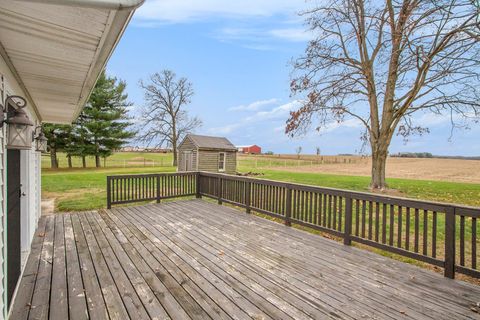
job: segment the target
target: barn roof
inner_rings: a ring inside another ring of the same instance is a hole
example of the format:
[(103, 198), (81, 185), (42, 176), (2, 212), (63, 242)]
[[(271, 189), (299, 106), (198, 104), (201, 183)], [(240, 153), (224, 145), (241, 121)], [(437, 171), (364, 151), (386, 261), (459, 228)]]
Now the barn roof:
[(212, 149), (217, 149), (228, 150), (237, 151), (236, 147), (225, 137), (205, 136), (201, 135), (187, 134), (186, 140), (188, 138), (194, 143), (197, 148)]

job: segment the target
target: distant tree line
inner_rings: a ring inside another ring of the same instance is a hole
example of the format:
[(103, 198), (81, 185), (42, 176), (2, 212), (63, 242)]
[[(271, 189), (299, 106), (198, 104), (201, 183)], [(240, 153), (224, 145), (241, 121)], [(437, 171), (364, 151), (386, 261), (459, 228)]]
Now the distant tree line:
[(81, 157), (83, 167), (86, 167), (86, 158), (90, 156), (95, 158), (96, 167), (101, 167), (101, 158), (106, 158), (119, 149), (134, 136), (135, 132), (130, 129), (132, 124), (127, 114), (127, 108), (133, 104), (127, 101), (128, 97), (125, 92), (126, 83), (115, 78), (109, 77), (103, 72), (99, 78), (89, 99), (83, 110), (75, 122), (71, 125), (44, 124), (43, 128), (47, 138), (52, 168), (58, 168), (58, 152), (64, 152), (67, 158), (68, 167), (72, 168), (72, 157)]
[(391, 154), (391, 157), (413, 158), (434, 158), (433, 154), (428, 152), (402, 152), (395, 154)]

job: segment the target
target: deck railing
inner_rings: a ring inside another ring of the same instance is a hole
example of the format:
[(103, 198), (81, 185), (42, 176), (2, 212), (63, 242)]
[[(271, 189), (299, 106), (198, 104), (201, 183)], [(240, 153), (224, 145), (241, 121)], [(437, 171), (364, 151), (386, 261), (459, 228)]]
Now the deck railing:
[(137, 202), (156, 201), (157, 203), (164, 199), (195, 195), (197, 191), (197, 180), (199, 177), (196, 172), (184, 172), (180, 173), (144, 174), (107, 176), (107, 207), (111, 208), (112, 205), (133, 203)]
[(336, 189), (221, 174), (201, 172), (113, 176), (107, 177), (107, 206), (143, 201), (150, 201), (183, 196), (203, 196), (216, 199), (220, 205), (224, 202), (245, 208), (247, 212), (254, 211), (281, 219), (289, 226), (293, 223), (331, 234), (343, 239), (345, 245), (350, 245), (352, 241), (444, 268), (445, 277), (453, 278), (456, 271), (480, 279), (480, 269), (477, 263), (480, 253), (477, 248), (480, 238), (476, 220), (480, 218), (480, 208), (476, 208), (444, 203), (417, 200)]

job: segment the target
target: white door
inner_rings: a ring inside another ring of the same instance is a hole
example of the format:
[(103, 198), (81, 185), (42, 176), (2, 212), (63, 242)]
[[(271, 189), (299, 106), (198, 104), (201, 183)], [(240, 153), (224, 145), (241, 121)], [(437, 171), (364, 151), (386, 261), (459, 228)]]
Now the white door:
[(190, 151), (185, 151), (184, 154), (184, 167), (185, 171), (192, 171), (193, 169), (193, 159), (192, 152)]

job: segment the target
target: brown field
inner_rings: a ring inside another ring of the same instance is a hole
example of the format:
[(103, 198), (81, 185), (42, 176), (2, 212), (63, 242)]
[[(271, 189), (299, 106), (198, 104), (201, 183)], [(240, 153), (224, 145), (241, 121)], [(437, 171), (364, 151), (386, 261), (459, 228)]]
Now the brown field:
[[(387, 164), (387, 177), (394, 178), (446, 181), (455, 182), (480, 183), (480, 160), (440, 159), (400, 158), (389, 158)], [(258, 156), (259, 159), (272, 159), (272, 166), (266, 161), (266, 167), (277, 170), (283, 170), (293, 172), (312, 172), (362, 176), (370, 176), (371, 162), (369, 158), (357, 156), (301, 156), (299, 161), (296, 155), (275, 155), (273, 156)], [(282, 164), (280, 159), (288, 159), (287, 165)], [(247, 156), (239, 156), (240, 164), (243, 159), (247, 159)], [(299, 162), (299, 165), (294, 165), (295, 161)]]

